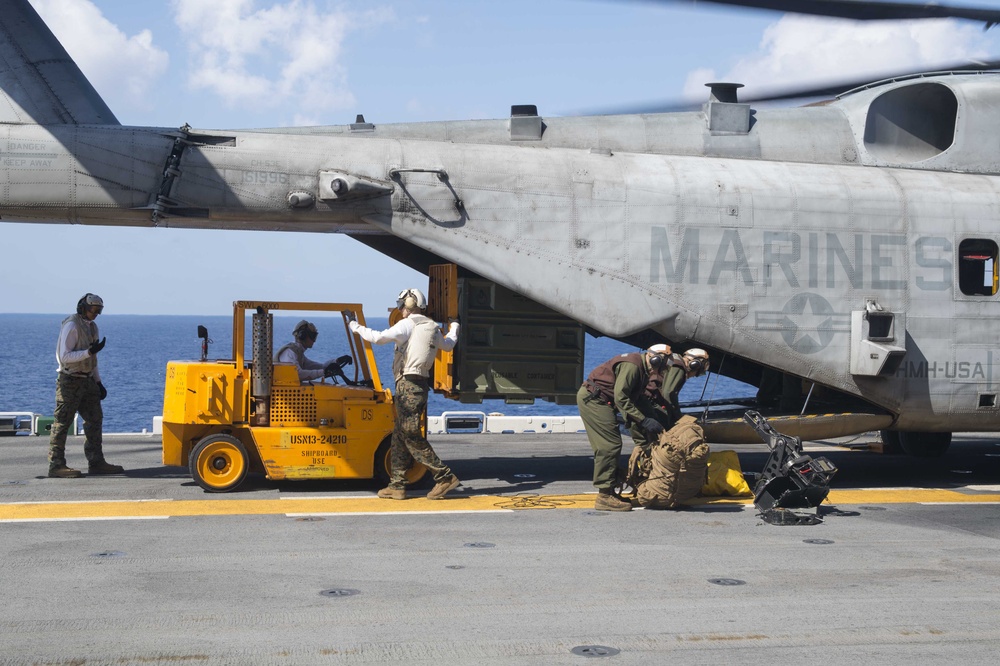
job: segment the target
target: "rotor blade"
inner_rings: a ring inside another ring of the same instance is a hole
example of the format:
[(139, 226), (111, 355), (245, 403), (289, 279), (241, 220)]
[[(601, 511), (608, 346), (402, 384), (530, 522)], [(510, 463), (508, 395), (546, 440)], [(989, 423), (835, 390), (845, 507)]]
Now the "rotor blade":
[(899, 72), (875, 78), (871, 77), (863, 79), (844, 80), (808, 88), (801, 88), (768, 92), (753, 96), (745, 96), (739, 101), (746, 102), (764, 102), (823, 97), (834, 97), (854, 89), (864, 87), (876, 82), (894, 79), (899, 79), (933, 73), (953, 72), (988, 71), (1000, 68), (1000, 60), (959, 63), (933, 70), (922, 69), (909, 72)]
[[(739, 102), (750, 103), (835, 97), (848, 91), (882, 81), (943, 72), (962, 72), (1000, 70), (1000, 60), (958, 63), (937, 69), (890, 73), (882, 76), (875, 75), (860, 79), (844, 80), (808, 87), (802, 87), (764, 91), (757, 95), (739, 94)], [(585, 112), (581, 115), (614, 115), (664, 113), (700, 110), (703, 102), (679, 101), (656, 102), (642, 103), (596, 111)], [(704, 101), (708, 101), (707, 90)]]
[(955, 18), (985, 22), (987, 28), (1000, 22), (1000, 10), (935, 4), (894, 2), (869, 2), (862, 0), (654, 0), (660, 2), (685, 2), (692, 4), (704, 2), (770, 10), (858, 20), (881, 20)]

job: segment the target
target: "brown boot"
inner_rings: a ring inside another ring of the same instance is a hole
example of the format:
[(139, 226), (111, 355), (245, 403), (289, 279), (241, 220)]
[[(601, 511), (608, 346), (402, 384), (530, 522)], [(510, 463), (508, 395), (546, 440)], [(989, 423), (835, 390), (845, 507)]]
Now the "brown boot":
[(453, 476), (448, 479), (437, 483), (427, 495), (427, 499), (431, 499), (435, 500), (444, 498), (447, 493), (460, 485), (460, 480), (455, 476)]
[(79, 470), (73, 469), (65, 465), (59, 465), (55, 466), (51, 466), (48, 473), (48, 477), (53, 478), (79, 478), (83, 475)]
[(406, 491), (402, 488), (396, 488), (389, 486), (378, 491), (377, 496), (384, 499), (405, 500), (406, 498)]
[(600, 489), (595, 502), (595, 510), (602, 511), (630, 511), (632, 507), (631, 503), (622, 499), (614, 494), (610, 490)]
[(102, 475), (121, 474), (125, 471), (122, 466), (110, 464), (105, 461), (89, 464), (88, 473), (91, 475)]

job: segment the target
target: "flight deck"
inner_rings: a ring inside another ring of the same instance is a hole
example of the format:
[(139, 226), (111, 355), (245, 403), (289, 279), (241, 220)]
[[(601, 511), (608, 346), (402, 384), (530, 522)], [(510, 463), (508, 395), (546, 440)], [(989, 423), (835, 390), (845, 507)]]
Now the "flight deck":
[[(735, 662), (801, 663), (805, 660), (911, 663), (915, 659), (972, 663), (993, 658), (1000, 636), (995, 600), (1000, 589), (1000, 437), (961, 434), (943, 459), (927, 460), (873, 453), (862, 436), (841, 443), (807, 442), (805, 452), (830, 458), (839, 470), (817, 526), (775, 526), (760, 520), (750, 498), (698, 498), (683, 510), (610, 513), (593, 511), (592, 458), (585, 435), (435, 435), (430, 441), (463, 483), (447, 500), (426, 500), (424, 487), (406, 501), (378, 500), (374, 481), (271, 481), (252, 475), (236, 493), (205, 493), (184, 468), (163, 466), (158, 436), (106, 435), (107, 460), (126, 467), (124, 476), (46, 479), (45, 437), (0, 437), (0, 553), (6, 602), (0, 613), (0, 664), (192, 663), (215, 664), (391, 663), (576, 664), (595, 658), (621, 664)], [(768, 453), (764, 444), (714, 447), (737, 449), (744, 472), (761, 471)], [(82, 437), (68, 441), (69, 464), (82, 466)]]

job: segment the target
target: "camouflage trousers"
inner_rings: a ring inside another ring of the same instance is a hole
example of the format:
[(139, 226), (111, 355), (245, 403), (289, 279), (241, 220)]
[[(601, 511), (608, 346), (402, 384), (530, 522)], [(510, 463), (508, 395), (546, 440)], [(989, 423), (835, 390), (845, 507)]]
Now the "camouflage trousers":
[(422, 420), (425, 413), (428, 399), (428, 380), (416, 381), (403, 377), (396, 383), (394, 428), (391, 441), (391, 478), (389, 486), (395, 488), (405, 488), (405, 472), (416, 462), (421, 463), (433, 473), (435, 482), (450, 479), (453, 475), (449, 467), (445, 465), (435, 453), (422, 431)]
[(85, 456), (90, 464), (101, 463), (104, 459), (102, 449), (102, 435), (103, 413), (100, 398), (100, 391), (96, 381), (89, 377), (77, 377), (59, 372), (56, 391), (56, 405), (49, 446), (49, 467), (66, 466), (65, 449), (66, 439), (72, 426), (74, 416), (78, 413), (84, 420), (84, 431), (86, 438), (84, 449)]

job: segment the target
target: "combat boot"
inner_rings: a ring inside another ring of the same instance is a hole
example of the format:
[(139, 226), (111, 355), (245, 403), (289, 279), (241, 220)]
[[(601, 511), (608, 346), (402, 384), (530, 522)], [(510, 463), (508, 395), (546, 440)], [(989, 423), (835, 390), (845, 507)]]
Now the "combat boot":
[(83, 475), (79, 470), (73, 469), (65, 465), (51, 466), (48, 473), (48, 477), (53, 478), (79, 478)]
[(103, 460), (97, 463), (92, 463), (89, 465), (88, 472), (91, 475), (102, 475), (121, 474), (125, 471), (122, 466), (110, 464)]
[(610, 490), (604, 489), (600, 489), (595, 502), (595, 510), (604, 511), (631, 511), (632, 507), (631, 503), (622, 499), (614, 494)]
[(459, 479), (455, 476), (451, 476), (450, 479), (439, 482), (435, 485), (427, 495), (427, 499), (435, 500), (444, 498), (447, 493), (457, 487), (460, 483)]
[(378, 491), (377, 496), (384, 499), (405, 500), (406, 498), (406, 491), (402, 488), (394, 488), (390, 486)]

